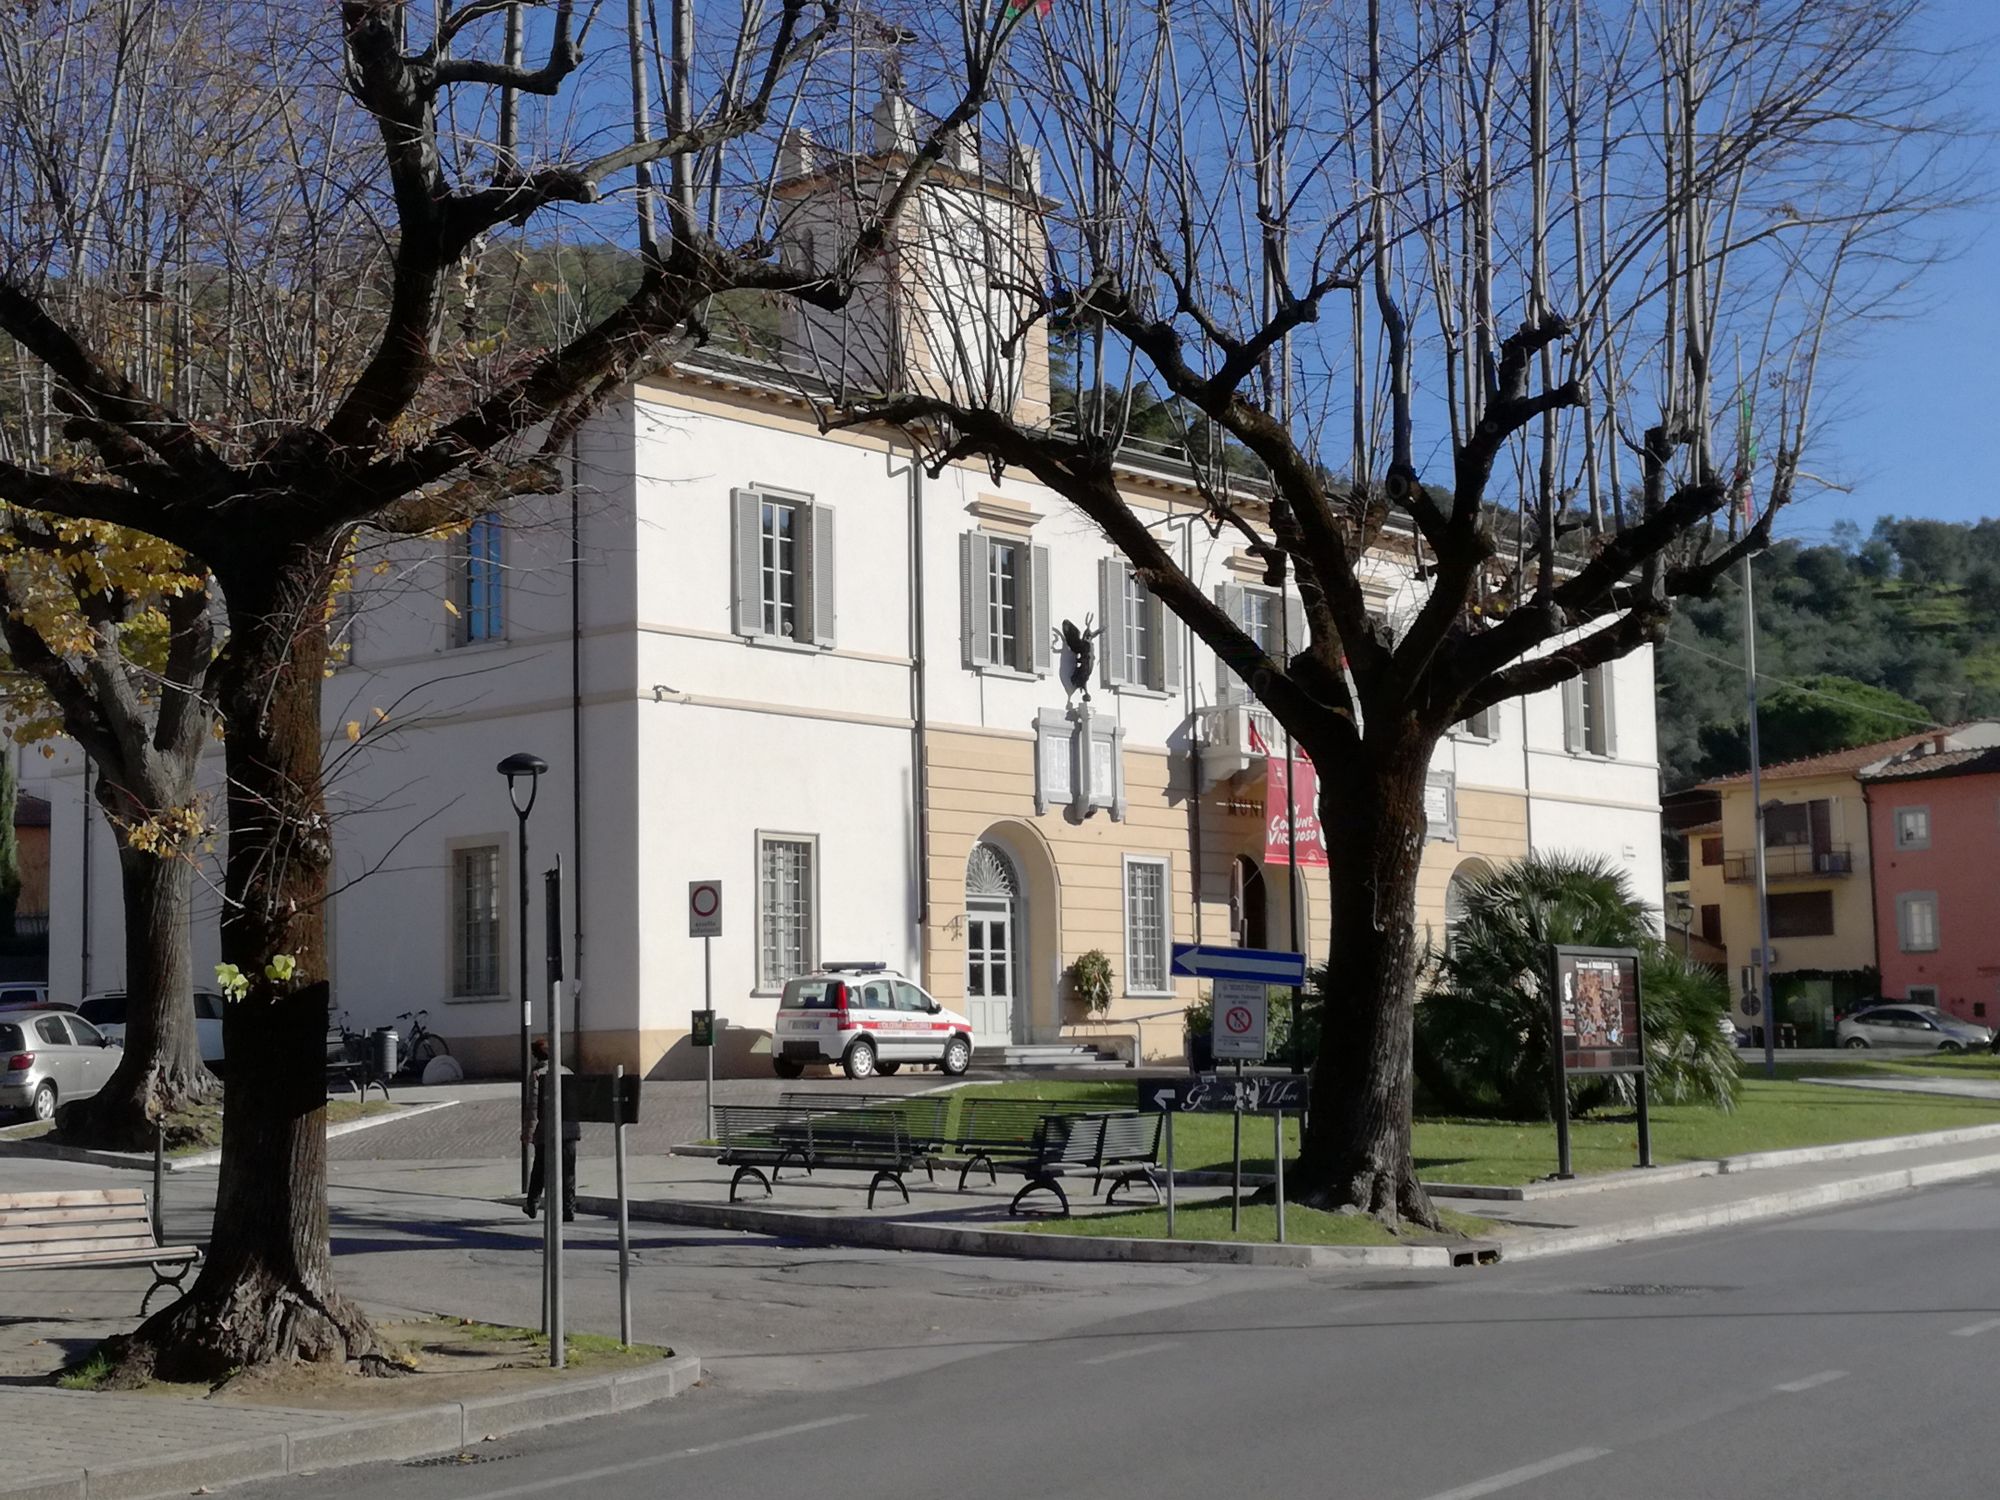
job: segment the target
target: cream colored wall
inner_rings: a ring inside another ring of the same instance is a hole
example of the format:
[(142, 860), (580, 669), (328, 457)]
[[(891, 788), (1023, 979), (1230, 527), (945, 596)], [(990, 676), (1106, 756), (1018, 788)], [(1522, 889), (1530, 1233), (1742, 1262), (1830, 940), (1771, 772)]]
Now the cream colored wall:
[[(1772, 893), (1830, 890), (1833, 894), (1834, 934), (1822, 937), (1772, 937), (1777, 959), (1772, 972), (1779, 974), (1803, 970), (1848, 970), (1875, 966), (1876, 957), (1868, 824), (1859, 782), (1850, 774), (1765, 781), (1765, 802), (1801, 803), (1825, 798), (1830, 801), (1831, 838), (1852, 850), (1853, 871), (1845, 877), (1770, 880)], [(1732, 979), (1751, 962), (1758, 946), (1759, 923), (1753, 882), (1725, 883), (1722, 866), (1702, 866), (1698, 839), (1691, 850), (1690, 887), (1698, 925), (1700, 904), (1721, 904), (1723, 934)], [(1724, 856), (1753, 853), (1755, 844), (1754, 805), (1747, 782), (1721, 788)]]

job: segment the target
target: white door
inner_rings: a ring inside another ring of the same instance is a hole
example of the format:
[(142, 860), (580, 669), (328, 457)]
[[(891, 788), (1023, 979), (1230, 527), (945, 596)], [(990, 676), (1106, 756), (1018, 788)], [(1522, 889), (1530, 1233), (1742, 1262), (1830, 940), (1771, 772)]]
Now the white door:
[(1002, 1046), (1012, 1042), (1016, 963), (1011, 903), (974, 902), (967, 913), (967, 980), (968, 1014), (974, 1028), (977, 1046)]

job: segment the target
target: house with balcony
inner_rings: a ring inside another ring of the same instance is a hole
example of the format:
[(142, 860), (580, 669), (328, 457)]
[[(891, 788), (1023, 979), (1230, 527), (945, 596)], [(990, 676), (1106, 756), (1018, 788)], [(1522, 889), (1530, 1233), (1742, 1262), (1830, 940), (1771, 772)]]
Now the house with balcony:
[[(1772, 989), (1779, 1021), (1793, 1026), (1800, 1045), (1831, 1043), (1835, 1015), (1884, 992), (1874, 886), (1883, 847), (1872, 831), (1865, 775), (1893, 759), (2000, 744), (2000, 723), (1982, 722), (1920, 733), (1764, 767), (1762, 837), (1770, 932)], [(1716, 798), (1717, 816), (1684, 830), (1688, 846), (1687, 898), (1695, 936), (1722, 949), (1740, 1008), (1740, 1023), (1753, 1029), (1757, 1013), (1759, 921), (1756, 899), (1757, 813), (1748, 772), (1707, 782), (1700, 790)]]
[[(336, 846), (329, 957), (337, 1005), (364, 1029), (419, 1007), (474, 1073), (510, 1069), (524, 999), (541, 1008), (540, 960), (519, 988), (516, 821), (495, 761), (524, 750), (548, 762), (528, 830), (532, 943), (544, 933), (542, 871), (562, 857), (573, 1030), (584, 1067), (698, 1076), (689, 1020), (711, 981), (724, 1069), (766, 1073), (777, 998), (788, 978), (824, 960), (885, 960), (971, 1016), (988, 1057), (1056, 1056), (1078, 1047), (1172, 1059), (1196, 985), (1170, 973), (1171, 945), (1194, 940), (1325, 952), (1329, 926), (1304, 769), (1243, 685), (1150, 594), (1100, 530), (1022, 472), (959, 462), (929, 474), (903, 435), (884, 429), (821, 430), (809, 380), (947, 387), (1046, 420), (1052, 384), (1043, 325), (1007, 341), (980, 334), (1010, 321), (977, 313), (1040, 247), (1033, 160), (990, 163), (968, 148), (943, 164), (919, 206), (941, 232), (892, 249), (846, 318), (785, 310), (779, 359), (701, 352), (636, 382), (580, 432), (567, 491), (484, 519), (451, 542), (402, 541), (368, 558), (340, 612), (343, 653), (325, 694)], [(1467, 878), (1527, 851), (1592, 850), (1624, 865), (1648, 902), (1660, 901), (1652, 656), (1640, 651), (1562, 689), (1495, 706), (1450, 734), (1433, 757), (1420, 920), (1442, 942)], [(1234, 536), (1210, 534), (1195, 476), (1179, 453), (1129, 446), (1119, 474), (1127, 499), (1176, 542), (1185, 567), (1270, 650), (1301, 638), (1298, 594), (1272, 588)], [(53, 763), (57, 981), (64, 993), (118, 982), (116, 864), (72, 753)], [(910, 145), (910, 123), (888, 107), (875, 113), (877, 162), (832, 161), (808, 140), (788, 140), (782, 199), (795, 254), (853, 209), (841, 199)], [(1391, 521), (1370, 560), (1379, 607), (1394, 611), (1416, 572), (1413, 537)], [(1107, 1015), (1084, 1015), (1069, 996), (1069, 966), (1093, 949), (1109, 956), (1117, 992)], [(709, 965), (687, 926), (688, 885), (720, 880), (723, 924)], [(1064, 623), (1095, 632), (1089, 697), (1071, 693)], [(214, 962), (213, 910), (200, 912), (196, 970)], [(1306, 805), (1287, 829), (1283, 788), (1297, 785)]]
[(1874, 857), (1874, 918), (1883, 996), (1941, 1007), (1964, 1019), (1993, 1027), (2000, 1019), (2000, 884), (1993, 875), (2000, 852), (2000, 748), (1992, 745), (1949, 748), (1930, 741), (1865, 770), (1860, 780), (1867, 803)]

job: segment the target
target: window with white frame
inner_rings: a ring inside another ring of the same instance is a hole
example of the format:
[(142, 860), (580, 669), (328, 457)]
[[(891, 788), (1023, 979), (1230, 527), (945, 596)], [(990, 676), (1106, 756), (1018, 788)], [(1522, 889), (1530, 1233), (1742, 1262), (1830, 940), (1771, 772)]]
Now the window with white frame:
[(455, 647), (502, 639), (505, 629), (501, 518), (495, 513), (487, 513), (473, 520), (460, 542), (452, 562), (451, 639)]
[(1895, 811), (1895, 847), (1904, 850), (1927, 850), (1931, 843), (1931, 821), (1928, 806), (1898, 807)]
[(1156, 649), (1155, 634), (1159, 627), (1151, 595), (1139, 578), (1128, 570), (1123, 579), (1124, 598), (1123, 627), (1124, 678), (1128, 683), (1149, 685), (1153, 679), (1153, 662)]
[(1168, 971), (1171, 936), (1169, 863), (1161, 858), (1128, 856), (1125, 862), (1126, 960), (1125, 989), (1128, 994), (1166, 994), (1172, 989)]
[(833, 644), (835, 613), (833, 579), (834, 539), (832, 509), (805, 496), (754, 490), (733, 491), (735, 544), (733, 626), (744, 637), (827, 647)]
[(809, 836), (760, 834), (758, 838), (758, 989), (777, 991), (790, 979), (811, 969), (816, 957), (816, 840)]
[(1563, 694), (1566, 748), (1573, 753), (1610, 757), (1616, 753), (1615, 709), (1612, 670), (1608, 663), (1589, 669), (1564, 683)]
[(1934, 952), (1939, 947), (1939, 920), (1936, 894), (1931, 892), (1912, 892), (1899, 895), (1897, 904), (1899, 947), (1904, 952)]
[[(1275, 589), (1229, 583), (1216, 585), (1216, 603), (1269, 658), (1282, 663), (1287, 644), (1296, 649), (1304, 644), (1305, 628), (1300, 601), (1287, 599)], [(1253, 696), (1248, 685), (1226, 661), (1217, 656), (1216, 702), (1221, 705), (1247, 703)]]
[(463, 846), (451, 851), (453, 941), (451, 991), (454, 998), (491, 997), (502, 993), (501, 966), (501, 851), (498, 843)]
[(1017, 669), (1022, 669), (1023, 611), (1021, 607), (1022, 547), (1017, 543), (995, 539), (988, 543), (987, 602), (990, 655), (994, 663)]
[(1467, 717), (1455, 726), (1455, 732), (1463, 737), (1489, 742), (1495, 741), (1498, 737), (1498, 705), (1490, 705)]

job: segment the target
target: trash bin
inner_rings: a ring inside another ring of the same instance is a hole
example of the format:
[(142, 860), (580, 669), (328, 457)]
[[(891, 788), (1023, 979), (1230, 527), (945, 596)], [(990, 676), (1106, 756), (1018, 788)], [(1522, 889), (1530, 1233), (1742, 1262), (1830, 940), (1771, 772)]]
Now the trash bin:
[(383, 1079), (392, 1078), (398, 1072), (400, 1041), (398, 1034), (393, 1027), (377, 1027), (371, 1034), (371, 1067), (376, 1077)]

